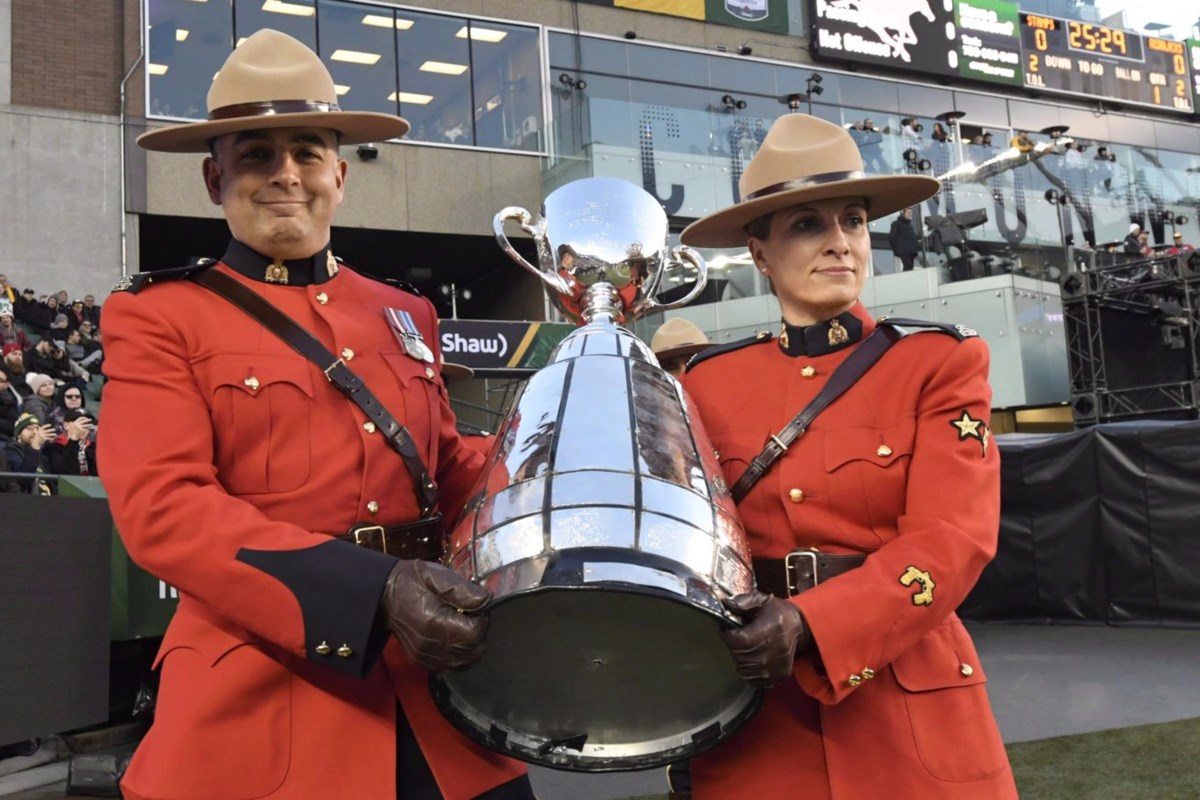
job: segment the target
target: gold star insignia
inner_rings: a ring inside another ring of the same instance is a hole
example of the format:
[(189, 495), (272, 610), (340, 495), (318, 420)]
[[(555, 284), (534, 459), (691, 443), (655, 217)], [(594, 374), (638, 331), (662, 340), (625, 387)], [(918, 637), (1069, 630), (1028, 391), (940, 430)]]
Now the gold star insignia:
[(264, 277), (265, 282), (288, 284), (288, 269), (283, 263), (281, 259), (276, 258), (271, 264), (267, 266)]
[(951, 425), (958, 429), (958, 437), (960, 442), (968, 438), (975, 438), (981, 441), (983, 440), (983, 435), (980, 430), (984, 423), (983, 419), (975, 419), (971, 417), (968, 411), (963, 409), (959, 418), (950, 421)]

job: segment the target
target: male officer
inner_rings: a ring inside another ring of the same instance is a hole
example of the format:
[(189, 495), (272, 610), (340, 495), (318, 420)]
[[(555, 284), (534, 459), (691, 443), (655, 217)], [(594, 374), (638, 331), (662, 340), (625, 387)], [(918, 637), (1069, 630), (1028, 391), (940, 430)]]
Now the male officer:
[[(440, 511), (453, 520), (479, 470), (481, 457), (461, 443), (437, 364), (436, 314), (428, 301), (361, 276), (338, 262), (329, 249), (332, 218), (343, 197), (347, 167), (336, 146), (400, 137), (409, 125), (393, 115), (339, 111), (330, 73), (308, 48), (282, 33), (264, 29), (245, 40), (227, 60), (208, 91), (208, 121), (162, 128), (139, 137), (144, 149), (204, 153), (203, 178), (210, 200), (222, 207), (233, 237), (219, 263), (137, 276), (105, 305), (106, 397), (100, 458), (115, 520), (133, 559), (179, 590), (179, 606), (157, 657), (162, 673), (156, 719), (122, 781), (126, 798), (379, 798), (525, 800), (533, 797), (522, 765), (477, 748), (440, 717), (429, 694), (427, 669), (461, 668), (479, 657), (483, 642), (489, 593), (426, 559), (395, 527), (418, 518), (417, 485), (377, 424), (327, 380), (343, 363), (410, 433), (418, 455), (436, 481)], [(220, 272), (281, 310), (340, 358), (323, 371), (221, 296), (192, 282)]]

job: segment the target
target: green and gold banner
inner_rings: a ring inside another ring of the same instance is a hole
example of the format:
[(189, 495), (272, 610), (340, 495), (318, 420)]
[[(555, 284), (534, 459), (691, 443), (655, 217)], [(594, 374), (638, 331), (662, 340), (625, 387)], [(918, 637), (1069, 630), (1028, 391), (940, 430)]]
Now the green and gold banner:
[(593, 4), (642, 11), (686, 18), (710, 23), (769, 32), (786, 34), (788, 30), (787, 0), (584, 0)]

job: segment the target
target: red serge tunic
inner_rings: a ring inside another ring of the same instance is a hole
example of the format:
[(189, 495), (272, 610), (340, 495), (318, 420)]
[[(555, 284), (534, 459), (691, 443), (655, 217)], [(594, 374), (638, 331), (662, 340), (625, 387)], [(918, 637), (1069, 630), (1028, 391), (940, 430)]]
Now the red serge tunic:
[[(478, 748), (450, 726), (432, 704), (427, 671), (413, 664), (377, 618), (378, 600), (395, 558), (331, 538), (358, 521), (393, 526), (419, 517), (414, 487), (401, 459), (354, 405), (314, 366), (230, 302), (187, 280), (157, 280), (149, 290), (113, 293), (104, 309), (107, 386), (99, 458), (115, 522), (133, 560), (180, 591), (180, 601), (157, 658), (162, 674), (155, 722), (135, 755), (122, 785), (126, 798), (291, 799), (390, 798), (396, 795), (397, 698), (445, 799), (463, 800), (525, 773), (524, 766)], [(429, 301), (342, 268), (326, 279), (326, 250), (312, 259), (321, 282), (283, 286), (249, 279), (224, 264), (217, 265), (274, 304), (343, 358), (411, 434), (438, 485), (441, 508), (450, 520), (458, 513), (481, 465), (480, 454), (462, 445), (436, 366), (407, 355), (385, 319), (385, 307), (408, 311), (438, 359), (435, 313)], [(235, 242), (224, 261), (262, 259)]]
[[(819, 654), (797, 658), (792, 678), (768, 691), (763, 711), (735, 736), (691, 762), (695, 800), (788, 797), (870, 800), (902, 794), (929, 800), (983, 800), (1017, 798), (1009, 763), (986, 695), (985, 677), (971, 639), (954, 612), (994, 553), (999, 529), (999, 457), (988, 428), (990, 397), (987, 345), (973, 334), (924, 331), (905, 336), (854, 386), (829, 406), (738, 504), (754, 557), (780, 558), (793, 549), (814, 547), (835, 554), (868, 554), (865, 564), (792, 598), (810, 626)], [(772, 337), (717, 349), (693, 362), (683, 380), (718, 453), (727, 484), (733, 485), (765, 443), (811, 401), (874, 323), (860, 304), (831, 322), (790, 330), (786, 350)]]

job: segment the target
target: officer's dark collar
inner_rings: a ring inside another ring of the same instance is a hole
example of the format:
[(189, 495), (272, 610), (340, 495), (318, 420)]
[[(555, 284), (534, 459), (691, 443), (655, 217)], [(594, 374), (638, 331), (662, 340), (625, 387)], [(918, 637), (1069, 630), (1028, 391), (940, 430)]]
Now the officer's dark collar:
[(784, 320), (778, 340), (780, 349), (787, 355), (792, 357), (825, 355), (849, 347), (862, 339), (864, 328), (863, 322), (850, 310), (826, 321), (806, 326), (791, 325)]
[[(231, 239), (221, 261), (237, 272), (253, 280), (264, 282), (285, 283), (281, 280), (267, 281), (268, 270), (276, 266), (282, 267), (286, 271), (286, 286), (300, 286), (325, 283), (332, 277), (329, 273), (328, 264), (331, 255), (327, 246), (310, 257), (302, 259), (275, 260), (264, 255), (235, 239)], [(272, 274), (279, 275), (283, 273), (277, 269), (272, 269)]]

